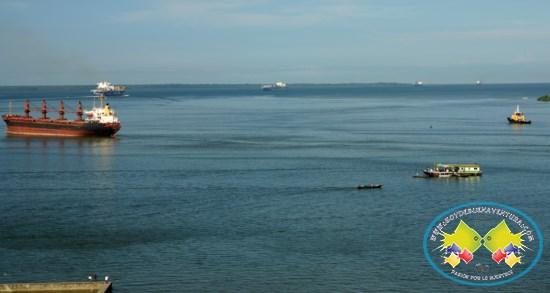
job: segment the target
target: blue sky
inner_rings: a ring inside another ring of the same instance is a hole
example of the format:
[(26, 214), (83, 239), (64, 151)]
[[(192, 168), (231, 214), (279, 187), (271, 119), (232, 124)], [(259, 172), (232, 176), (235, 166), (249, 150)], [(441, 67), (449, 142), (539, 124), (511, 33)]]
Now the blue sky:
[(513, 82), (550, 82), (550, 1), (400, 1), (396, 0), (362, 1), (347, 0), (291, 1), (284, 0), (180, 1), (48, 1), (0, 0), (0, 85), (67, 84), (92, 84), (104, 78), (117, 83), (259, 83), (283, 80), (290, 83), (305, 82), (413, 82), (420, 79), (428, 83), (471, 83), (478, 79), (488, 83)]

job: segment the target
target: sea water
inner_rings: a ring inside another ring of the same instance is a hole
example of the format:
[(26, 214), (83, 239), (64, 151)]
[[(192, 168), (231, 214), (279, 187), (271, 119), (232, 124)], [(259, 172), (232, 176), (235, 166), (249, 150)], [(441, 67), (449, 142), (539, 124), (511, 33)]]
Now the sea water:
[[(550, 235), (550, 168), (550, 104), (535, 101), (538, 96), (550, 93), (550, 84), (454, 85), (428, 85), (420, 87), (400, 84), (290, 85), (285, 89), (263, 92), (258, 85), (130, 85), (127, 96), (109, 98), (123, 125), (116, 138), (36, 138), (0, 136), (0, 283), (17, 282), (85, 280), (88, 274), (109, 275), (117, 292), (240, 291), (377, 291), (442, 292), (468, 289), (439, 276), (424, 259), (422, 245), (423, 232), (434, 217), (455, 205), (473, 201), (492, 201), (510, 205), (527, 213), (539, 224), (546, 241)], [(23, 101), (28, 98), (35, 109), (45, 97), (54, 113), (60, 98), (71, 111), (79, 100), (91, 108), (90, 87), (0, 87), (1, 111), (22, 112)], [(427, 180), (412, 176), (437, 162), (473, 162), (481, 164), (483, 178)], [(550, 264), (546, 252), (536, 267), (527, 276), (506, 286), (476, 289), (485, 292), (542, 292), (550, 289)], [(505, 120), (518, 106), (534, 124), (514, 127)], [(356, 190), (357, 184), (385, 184), (382, 190)]]

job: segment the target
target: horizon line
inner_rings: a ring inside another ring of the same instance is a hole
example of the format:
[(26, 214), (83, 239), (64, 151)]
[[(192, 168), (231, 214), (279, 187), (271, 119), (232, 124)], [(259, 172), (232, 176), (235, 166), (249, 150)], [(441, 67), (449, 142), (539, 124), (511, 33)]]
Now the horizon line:
[[(206, 85), (210, 86), (237, 85), (257, 85), (259, 86), (274, 83), (250, 82), (243, 82), (233, 83), (229, 82), (197, 83), (173, 82), (166, 83), (116, 83), (117, 85), (134, 86), (150, 86), (173, 85), (185, 85), (189, 86)], [(290, 85), (409, 85), (414, 86), (416, 82), (392, 82), (381, 81), (377, 82), (296, 82), (290, 83), (286, 82), (287, 86)], [(533, 81), (523, 82), (519, 81), (515, 82), (483, 82), (479, 85), (474, 82), (445, 83), (437, 82), (431, 83), (424, 81), (423, 82), (422, 86), (443, 85), (475, 85), (480, 86), (484, 85), (529, 84), (550, 84), (550, 81)], [(96, 82), (92, 84), (28, 84), (6, 85), (0, 85), (0, 87), (74, 87), (95, 86)]]

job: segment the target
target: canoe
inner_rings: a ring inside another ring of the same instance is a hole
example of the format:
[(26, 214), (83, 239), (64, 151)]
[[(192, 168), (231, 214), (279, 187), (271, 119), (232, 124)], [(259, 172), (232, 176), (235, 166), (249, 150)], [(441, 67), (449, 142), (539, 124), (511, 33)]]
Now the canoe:
[(358, 184), (357, 189), (378, 189), (383, 187), (383, 185), (381, 184), (368, 184), (364, 185), (359, 185)]

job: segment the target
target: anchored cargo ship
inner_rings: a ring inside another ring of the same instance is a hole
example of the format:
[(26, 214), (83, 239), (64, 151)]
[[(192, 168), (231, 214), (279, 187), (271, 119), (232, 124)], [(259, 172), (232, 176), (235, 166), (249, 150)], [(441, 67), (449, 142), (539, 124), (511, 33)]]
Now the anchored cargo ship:
[(51, 112), (45, 100), (42, 100), (40, 111), (41, 117), (31, 117), (31, 106), (28, 100), (24, 102), (24, 115), (10, 114), (1, 115), (6, 124), (6, 134), (11, 135), (48, 136), (79, 137), (88, 136), (97, 136), (112, 137), (120, 130), (121, 124), (117, 117), (115, 112), (108, 103), (104, 104), (104, 97), (100, 95), (100, 107), (94, 107), (88, 111), (84, 110), (80, 101), (79, 101), (75, 112), (76, 120), (69, 120), (65, 118), (65, 112), (71, 112), (66, 110), (63, 101), (60, 101), (58, 109), (58, 118), (54, 119), (48, 117), (48, 113)]
[(429, 168), (422, 171), (429, 177), (449, 178), (450, 177), (462, 177), (481, 176), (482, 172), (479, 164), (436, 164), (433, 168)]
[(102, 81), (98, 83), (97, 82), (97, 87), (95, 89), (91, 90), (92, 94), (93, 94), (97, 96), (120, 96), (124, 95), (127, 88), (126, 86), (114, 85), (107, 81)]

